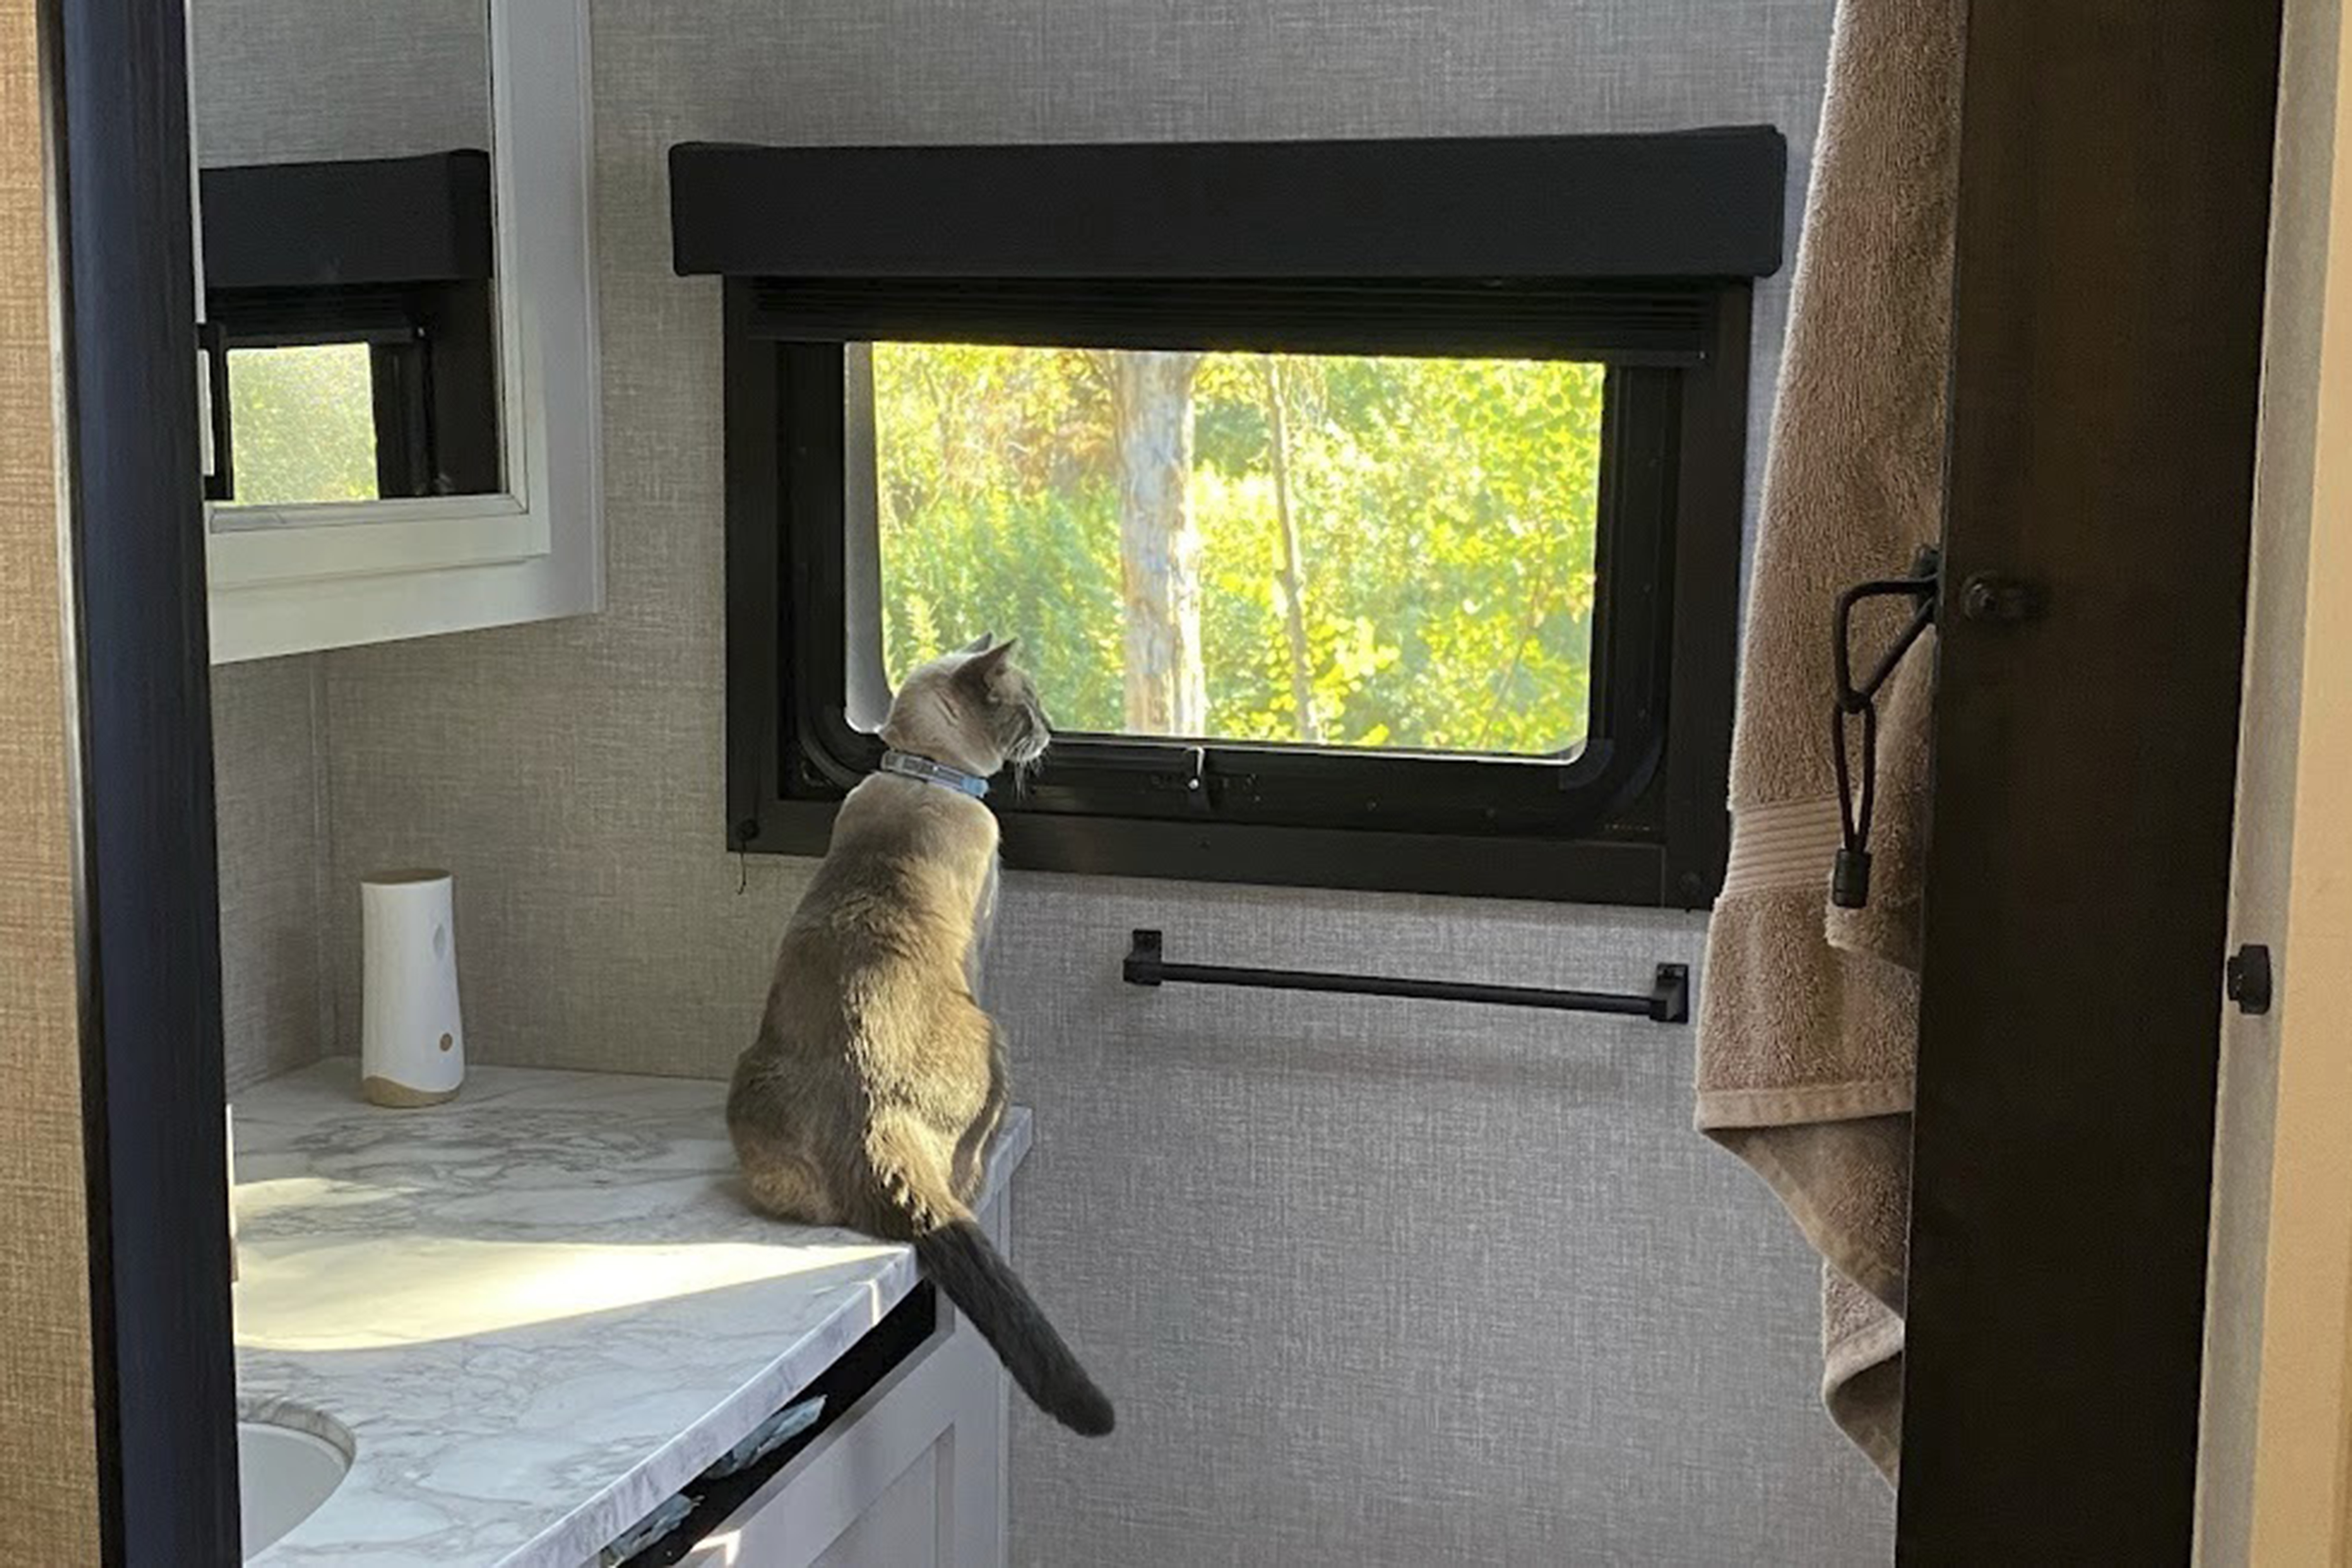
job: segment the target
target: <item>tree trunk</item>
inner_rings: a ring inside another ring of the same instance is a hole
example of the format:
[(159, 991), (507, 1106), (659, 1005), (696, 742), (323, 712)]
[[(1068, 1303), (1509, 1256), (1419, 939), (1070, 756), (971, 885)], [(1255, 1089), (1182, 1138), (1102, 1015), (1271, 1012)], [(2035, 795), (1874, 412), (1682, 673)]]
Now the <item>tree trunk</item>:
[(1282, 551), (1278, 582), (1282, 594), (1291, 666), (1292, 689), (1300, 740), (1318, 743), (1322, 738), (1313, 700), (1310, 657), (1306, 628), (1301, 549), (1291, 502), (1281, 361), (1270, 353), (1263, 361), (1273, 479)]
[(1193, 430), (1192, 389), (1201, 356), (1196, 353), (1118, 352), (1108, 355), (1119, 464), (1121, 552), (1125, 615), (1125, 727), (1135, 733), (1199, 737), (1206, 726), (1205, 679), (1201, 643), (1200, 539), (1188, 500)]

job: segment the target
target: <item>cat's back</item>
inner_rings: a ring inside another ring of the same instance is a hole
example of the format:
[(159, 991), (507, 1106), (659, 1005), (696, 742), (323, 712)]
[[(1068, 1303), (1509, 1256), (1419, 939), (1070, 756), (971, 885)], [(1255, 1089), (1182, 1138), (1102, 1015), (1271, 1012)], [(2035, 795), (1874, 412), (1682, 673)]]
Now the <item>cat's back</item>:
[(820, 1108), (834, 1107), (853, 1122), (878, 1077), (896, 1079), (943, 1047), (986, 1037), (986, 1022), (970, 995), (963, 966), (975, 931), (975, 907), (994, 853), (993, 816), (969, 800), (986, 827), (901, 793), (908, 788), (957, 804), (934, 786), (877, 777), (854, 789), (838, 815), (829, 851), (784, 931), (758, 1038), (738, 1063), (729, 1112), (740, 1148), (748, 1135), (768, 1143), (811, 1119), (828, 1127), (838, 1118)]
[(877, 773), (853, 788), (838, 812), (827, 853), (787, 929), (779, 968), (807, 965), (844, 978), (854, 970), (877, 964), (959, 966), (973, 934), (977, 908), (997, 851), (995, 816), (976, 801), (908, 780)]

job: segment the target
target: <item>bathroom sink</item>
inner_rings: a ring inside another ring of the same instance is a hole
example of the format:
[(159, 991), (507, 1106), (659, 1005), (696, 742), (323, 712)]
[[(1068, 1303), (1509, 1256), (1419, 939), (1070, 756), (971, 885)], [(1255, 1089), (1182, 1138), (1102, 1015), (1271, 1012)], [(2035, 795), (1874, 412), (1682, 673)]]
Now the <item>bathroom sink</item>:
[(351, 1460), (346, 1447), (313, 1433), (273, 1422), (240, 1419), (237, 1433), (243, 1553), (250, 1559), (290, 1531), (328, 1499), (347, 1473)]

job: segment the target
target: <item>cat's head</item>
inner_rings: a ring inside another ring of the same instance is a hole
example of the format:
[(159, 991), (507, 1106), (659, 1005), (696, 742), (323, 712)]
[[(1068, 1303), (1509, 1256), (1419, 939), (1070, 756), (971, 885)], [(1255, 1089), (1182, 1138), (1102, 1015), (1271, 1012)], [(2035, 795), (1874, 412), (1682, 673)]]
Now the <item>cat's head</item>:
[(1012, 662), (1013, 640), (998, 644), (985, 634), (970, 645), (917, 668), (899, 684), (880, 736), (891, 748), (946, 763), (982, 776), (994, 775), (1009, 763), (1024, 769), (1042, 757), (1050, 741), (1050, 727), (1030, 676)]

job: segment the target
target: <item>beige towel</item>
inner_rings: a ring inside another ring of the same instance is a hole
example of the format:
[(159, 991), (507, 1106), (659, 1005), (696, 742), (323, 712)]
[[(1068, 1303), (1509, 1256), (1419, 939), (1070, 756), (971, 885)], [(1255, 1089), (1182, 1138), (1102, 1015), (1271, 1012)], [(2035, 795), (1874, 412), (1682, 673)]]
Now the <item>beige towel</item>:
[[(1928, 684), (1931, 649), (1923, 642), (1882, 694), (1872, 903), (1860, 912), (1830, 910), (1825, 888), (1840, 830), (1830, 743), (1833, 686), (1830, 633), (1835, 595), (1855, 582), (1906, 574), (1917, 546), (1939, 540), (1962, 0), (1841, 0), (1797, 268), (1751, 579), (1731, 781), (1734, 828), (1726, 885), (1712, 921), (1699, 1022), (1696, 1123), (1767, 1180), (1823, 1259), (1823, 1398), (1835, 1421), (1892, 1480), (1897, 1461)], [(1898, 598), (1856, 616), (1855, 662), (1866, 669), (1911, 608)]]

